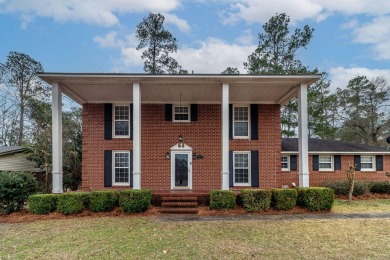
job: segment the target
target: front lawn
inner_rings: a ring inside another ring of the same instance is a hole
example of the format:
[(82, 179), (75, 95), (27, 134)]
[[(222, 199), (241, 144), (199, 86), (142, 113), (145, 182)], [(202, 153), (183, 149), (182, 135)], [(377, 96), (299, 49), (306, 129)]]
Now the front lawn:
[(389, 254), (389, 239), (390, 219), (384, 219), (322, 220), (294, 220), (284, 221), (264, 220), (177, 222), (160, 222), (155, 216), (143, 217), (130, 217), (121, 217), (80, 218), (36, 221), (30, 223), (8, 224), (0, 224), (0, 259), (29, 259), (33, 258), (46, 259), (226, 259), (248, 259), (252, 258), (263, 259), (349, 259), (387, 259)]
[(383, 212), (390, 212), (390, 199), (375, 199), (373, 200), (354, 200), (350, 203), (349, 203), (345, 200), (335, 200), (334, 204), (331, 211), (334, 213), (361, 213), (368, 212), (366, 213), (374, 212), (378, 213)]

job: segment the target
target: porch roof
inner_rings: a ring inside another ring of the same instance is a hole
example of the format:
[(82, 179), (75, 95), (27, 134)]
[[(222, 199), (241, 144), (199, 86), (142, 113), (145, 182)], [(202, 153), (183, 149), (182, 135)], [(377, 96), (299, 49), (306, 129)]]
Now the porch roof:
[(229, 99), (231, 103), (251, 103), (274, 104), (283, 104), (293, 97), (297, 95), (297, 89), (302, 84), (310, 85), (320, 78), (321, 74), (293, 75), (246, 75), (204, 74), (188, 74), (162, 75), (140, 74), (108, 73), (42, 73), (38, 76), (49, 84), (57, 82), (61, 86), (62, 92), (80, 104), (89, 103), (111, 103), (132, 102), (133, 98), (132, 83), (139, 83), (141, 88), (141, 95), (142, 103), (177, 103), (179, 100), (179, 93), (182, 93), (182, 103), (221, 103), (222, 97), (221, 85), (225, 83), (229, 84)]

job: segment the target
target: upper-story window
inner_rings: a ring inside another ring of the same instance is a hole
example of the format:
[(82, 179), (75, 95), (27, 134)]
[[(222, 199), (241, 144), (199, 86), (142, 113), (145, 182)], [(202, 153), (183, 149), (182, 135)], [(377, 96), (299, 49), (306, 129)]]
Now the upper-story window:
[(375, 171), (375, 163), (374, 156), (361, 156), (361, 171)]
[(282, 171), (289, 171), (290, 169), (289, 160), (289, 156), (285, 155), (287, 156), (282, 156), (281, 159), (281, 165)]
[(173, 106), (173, 122), (190, 122), (190, 106), (188, 105), (180, 106)]
[(128, 104), (127, 106), (121, 105), (115, 105), (114, 108), (114, 136), (117, 137), (129, 137), (130, 121), (130, 110)]
[(249, 106), (234, 106), (233, 109), (233, 134), (234, 138), (249, 138)]
[(322, 171), (332, 171), (333, 169), (333, 156), (319, 156), (319, 170)]

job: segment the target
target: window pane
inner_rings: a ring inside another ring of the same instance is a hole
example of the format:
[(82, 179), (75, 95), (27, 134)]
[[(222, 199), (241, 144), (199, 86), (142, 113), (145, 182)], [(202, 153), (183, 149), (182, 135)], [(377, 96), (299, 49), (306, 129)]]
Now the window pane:
[(188, 121), (189, 117), (189, 115), (187, 114), (175, 114), (175, 121), (181, 121), (179, 120)]
[(373, 161), (373, 157), (371, 156), (361, 156), (361, 162), (363, 163), (367, 162), (372, 163)]
[(129, 120), (129, 107), (127, 106), (115, 106), (115, 120)]
[(125, 182), (125, 183), (129, 182), (129, 169), (127, 168), (116, 168), (115, 171), (115, 182), (121, 183), (119, 182)]
[(129, 122), (127, 121), (116, 121), (115, 124), (115, 135), (128, 135), (129, 133)]
[(319, 163), (319, 168), (322, 169), (331, 169), (331, 163)]
[(320, 164), (322, 161), (324, 163), (329, 162), (329, 164), (332, 160), (332, 157), (330, 156), (320, 156), (319, 159)]
[(234, 120), (237, 121), (248, 121), (249, 113), (249, 108), (247, 107), (234, 107)]
[(247, 176), (249, 176), (248, 172), (249, 173), (248, 169), (235, 169), (235, 183), (248, 183), (249, 181), (249, 177)]
[(234, 135), (237, 136), (248, 136), (248, 123), (246, 122), (235, 122), (234, 125)]

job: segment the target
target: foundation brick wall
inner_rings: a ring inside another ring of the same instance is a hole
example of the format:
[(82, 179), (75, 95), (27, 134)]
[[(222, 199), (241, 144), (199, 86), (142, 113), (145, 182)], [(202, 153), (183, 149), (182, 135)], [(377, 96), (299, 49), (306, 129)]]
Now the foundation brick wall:
[[(141, 154), (142, 158), (141, 167), (141, 187), (153, 190), (171, 190), (171, 160), (164, 157), (177, 142), (180, 129), (184, 138), (184, 143), (192, 147), (194, 153), (203, 155), (203, 159), (192, 159), (192, 189), (199, 190), (221, 189), (222, 178), (221, 151), (222, 147), (221, 136), (221, 105), (214, 104), (208, 105), (198, 105), (198, 121), (179, 124), (171, 121), (165, 121), (165, 108), (163, 104), (143, 104), (141, 108)], [(83, 177), (82, 190), (89, 190), (104, 189), (103, 175), (104, 169), (104, 150), (132, 150), (132, 140), (125, 138), (114, 138), (110, 140), (104, 140), (104, 104), (85, 104), (83, 108)], [(280, 105), (258, 105), (259, 131), (259, 140), (230, 140), (230, 150), (239, 151), (246, 151), (259, 150), (259, 160), (260, 188), (280, 187), (280, 155), (281, 151), (280, 126)], [(116, 189), (129, 187), (112, 187)]]
[[(309, 155), (309, 178), (310, 186), (321, 186), (323, 182), (327, 181), (342, 180), (346, 180), (347, 178), (345, 172), (349, 164), (354, 164), (354, 155), (341, 155), (341, 170), (331, 171), (312, 171), (312, 157), (313, 156)], [(390, 156), (387, 155), (383, 155), (383, 171), (356, 171), (356, 180), (364, 182), (379, 181), (387, 181), (390, 179), (385, 174), (389, 171), (390, 163)], [(281, 176), (281, 185), (290, 185), (291, 188), (291, 182), (295, 182), (298, 187), (299, 181), (299, 171), (282, 171)], [(299, 166), (297, 160), (297, 168)]]

